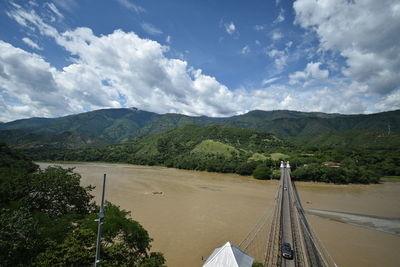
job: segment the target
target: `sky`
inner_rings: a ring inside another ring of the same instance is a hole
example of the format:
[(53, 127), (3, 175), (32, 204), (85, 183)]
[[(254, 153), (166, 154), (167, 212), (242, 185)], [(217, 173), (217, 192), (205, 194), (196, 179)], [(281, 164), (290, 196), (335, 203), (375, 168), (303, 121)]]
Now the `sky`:
[(349, 114), (372, 113), (400, 109), (400, 2), (396, 0), (261, 0), (85, 0), (13, 1), (5, 0), (0, 2), (0, 121), (5, 122), (28, 117), (57, 117), (104, 108), (134, 107), (158, 113), (179, 113), (188, 115), (222, 117), (242, 114), (252, 110), (277, 110), (281, 109)]

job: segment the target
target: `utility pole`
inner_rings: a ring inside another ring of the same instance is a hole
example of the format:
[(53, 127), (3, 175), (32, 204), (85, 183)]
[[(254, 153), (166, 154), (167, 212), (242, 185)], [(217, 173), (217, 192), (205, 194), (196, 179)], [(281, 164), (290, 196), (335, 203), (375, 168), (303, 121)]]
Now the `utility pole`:
[(98, 230), (97, 237), (96, 250), (95, 267), (101, 266), (100, 265), (100, 261), (101, 237), (101, 233), (103, 221), (104, 217), (105, 219), (104, 208), (104, 202), (105, 188), (106, 178), (106, 174), (104, 174), (103, 181), (102, 193), (101, 198), (100, 210), (98, 216), (99, 214), (99, 218), (94, 221), (98, 221)]

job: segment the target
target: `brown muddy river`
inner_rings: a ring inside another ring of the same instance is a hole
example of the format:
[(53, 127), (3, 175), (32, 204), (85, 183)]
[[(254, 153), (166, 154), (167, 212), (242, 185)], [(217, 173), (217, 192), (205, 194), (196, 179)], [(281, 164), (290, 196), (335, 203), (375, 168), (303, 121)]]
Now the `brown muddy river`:
[[(272, 213), (277, 186), (277, 181), (257, 181), (251, 178), (236, 175), (189, 171), (156, 167), (99, 163), (69, 163), (59, 165), (66, 167), (76, 167), (75, 171), (82, 175), (82, 185), (95, 185), (94, 194), (98, 203), (103, 173), (107, 173), (106, 199), (132, 212), (132, 218), (140, 222), (153, 238), (153, 250), (163, 252), (166, 257), (168, 266), (202, 266), (201, 257), (207, 258), (215, 248), (229, 241), (237, 246), (265, 213)], [(400, 183), (387, 183), (376, 185), (352, 185), (342, 186), (311, 183), (296, 183), (304, 207), (309, 214), (308, 218), (317, 235), (339, 266), (400, 266), (400, 261), (397, 257), (400, 246), (400, 225)], [(39, 163), (43, 169), (49, 163)]]

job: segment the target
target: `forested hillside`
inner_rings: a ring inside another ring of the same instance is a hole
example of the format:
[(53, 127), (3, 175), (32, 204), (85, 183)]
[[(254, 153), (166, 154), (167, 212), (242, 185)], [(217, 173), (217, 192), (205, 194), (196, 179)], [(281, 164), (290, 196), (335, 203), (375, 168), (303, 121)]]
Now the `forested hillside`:
[[(202, 170), (215, 172), (236, 173), (243, 175), (252, 175), (256, 178), (261, 179), (279, 178), (279, 166), (281, 160), (290, 160), (294, 179), (341, 183), (363, 183), (378, 182), (380, 177), (387, 175), (400, 175), (400, 168), (399, 163), (400, 157), (399, 150), (382, 148), (372, 150), (360, 147), (304, 146), (292, 144), (286, 140), (282, 140), (271, 134), (252, 130), (232, 127), (214, 126), (201, 127), (191, 125), (187, 125), (169, 131), (140, 137), (129, 142), (103, 147), (96, 147), (84, 149), (40, 152), (32, 150), (25, 152), (39, 160), (74, 161), (94, 161), (117, 162), (145, 165), (156, 165), (194, 170)], [(320, 165), (327, 161), (332, 161), (343, 164), (340, 168), (333, 168)]]
[[(313, 136), (341, 131), (358, 130), (356, 131), (372, 130), (400, 132), (400, 110), (367, 115), (348, 115), (290, 111), (283, 110), (271, 111), (252, 111), (242, 115), (223, 118), (195, 117), (178, 114), (158, 114), (131, 108), (133, 109), (104, 109), (54, 119), (36, 118), (20, 120), (8, 123), (0, 124), (0, 132), (4, 130), (23, 130), (23, 132), (14, 132), (21, 140), (26, 133), (45, 135), (59, 135), (65, 132), (69, 132), (75, 135), (115, 143), (143, 135), (171, 130), (183, 125), (189, 124), (200, 126), (220, 125), (244, 128), (273, 133), (280, 138), (302, 136)], [(13, 145), (15, 140), (3, 135), (4, 140)]]
[[(399, 175), (399, 164), (396, 160), (400, 149), (400, 110), (366, 115), (350, 115), (289, 111), (284, 110), (270, 111), (255, 110), (242, 115), (224, 118), (195, 117), (178, 114), (159, 114), (133, 109), (105, 109), (53, 119), (36, 118), (0, 124), (0, 137), (12, 146), (35, 160), (91, 161), (123, 162), (136, 164), (159, 165), (178, 168), (247, 174), (252, 174), (260, 164), (269, 169), (276, 167), (281, 159), (288, 159), (296, 163), (294, 168), (312, 164), (315, 168), (325, 161), (345, 162), (341, 170), (360, 168), (361, 178), (349, 172), (335, 174), (333, 170), (322, 167), (323, 173), (330, 172), (329, 178), (316, 175), (296, 175), (297, 179), (308, 180), (319, 180), (342, 183), (357, 182), (375, 182), (385, 175)], [(355, 163), (353, 153), (357, 153), (359, 161)], [(262, 177), (277, 177), (277, 172)], [(263, 173), (269, 172), (264, 168)]]
[(187, 125), (165, 132), (141, 137), (128, 142), (110, 146), (77, 150), (53, 151), (46, 153), (36, 153), (36, 151), (27, 151), (31, 156), (41, 160), (70, 160), (93, 161), (124, 162), (136, 164), (159, 165), (189, 169), (214, 171), (225, 172), (236, 172), (241, 173), (239, 166), (246, 165), (251, 165), (251, 170), (247, 174), (251, 174), (257, 163), (251, 158), (259, 156), (263, 159), (268, 159), (268, 154), (284, 148), (287, 144), (271, 134), (260, 132), (253, 130), (230, 127), (214, 126), (200, 127), (191, 125)]

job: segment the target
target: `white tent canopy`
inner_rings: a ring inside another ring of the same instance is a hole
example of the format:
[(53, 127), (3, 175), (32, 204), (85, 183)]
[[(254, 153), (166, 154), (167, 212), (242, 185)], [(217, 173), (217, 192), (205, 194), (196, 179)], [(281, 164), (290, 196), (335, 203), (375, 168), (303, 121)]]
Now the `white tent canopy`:
[(214, 250), (214, 251), (204, 264), (203, 267), (251, 267), (254, 260), (252, 257), (243, 252), (237, 247), (233, 245), (229, 242), (224, 245)]

